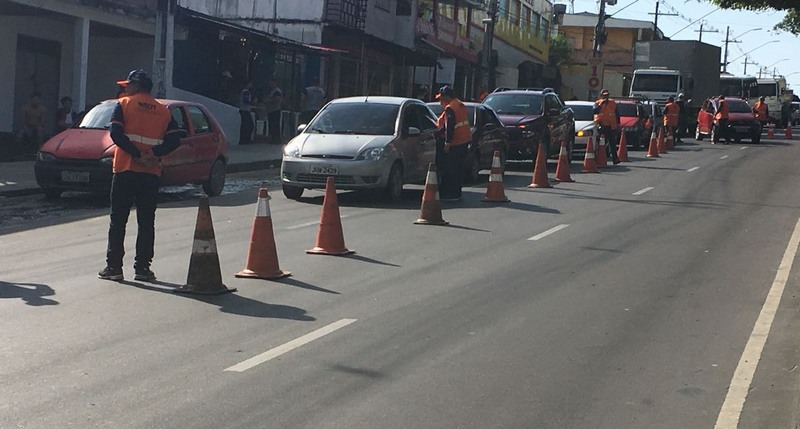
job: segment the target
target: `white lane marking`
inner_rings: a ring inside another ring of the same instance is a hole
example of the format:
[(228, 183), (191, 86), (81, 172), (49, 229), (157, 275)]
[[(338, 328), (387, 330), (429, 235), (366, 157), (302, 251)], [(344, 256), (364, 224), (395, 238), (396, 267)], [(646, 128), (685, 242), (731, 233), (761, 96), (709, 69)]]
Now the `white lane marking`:
[(561, 224), (559, 225), (554, 227), (550, 229), (532, 237), (528, 238), (528, 241), (537, 241), (543, 238), (553, 234), (569, 226), (568, 224)]
[(698, 166), (694, 167), (693, 167), (687, 170), (687, 172), (692, 172), (697, 170), (701, 167), (696, 167)]
[(740, 150), (744, 150), (748, 148), (747, 146), (744, 146), (740, 148)]
[[(312, 222), (308, 222), (291, 226), (285, 228), (288, 230), (293, 230), (311, 226), (319, 225), (320, 221), (314, 221)], [(340, 215), (340, 218), (345, 218), (349, 217), (349, 215)]]
[(645, 188), (633, 193), (632, 195), (639, 196), (637, 195), (641, 195), (655, 188), (653, 187), (647, 187)]
[(779, 266), (774, 280), (737, 366), (714, 428), (719, 429), (736, 429), (739, 421), (746, 397), (751, 385), (752, 379), (760, 359), (783, 294), (800, 242), (800, 220), (799, 218)]
[(246, 360), (240, 363), (225, 369), (224, 371), (239, 372), (243, 372), (254, 367), (284, 354), (340, 329), (357, 321), (357, 319), (342, 319), (324, 327), (309, 333), (289, 342)]
[(729, 157), (729, 155), (724, 155), (726, 156), (723, 156), (719, 158), (720, 160), (725, 159)]

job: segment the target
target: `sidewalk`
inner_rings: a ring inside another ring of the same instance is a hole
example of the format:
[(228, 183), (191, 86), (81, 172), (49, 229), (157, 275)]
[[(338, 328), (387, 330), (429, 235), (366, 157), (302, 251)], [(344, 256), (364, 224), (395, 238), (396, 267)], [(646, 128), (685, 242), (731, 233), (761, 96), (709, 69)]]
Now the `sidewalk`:
[[(228, 149), (229, 163), (227, 173), (259, 170), (274, 167), (279, 167), (282, 154), (282, 145), (260, 143), (244, 146), (230, 145)], [(14, 196), (35, 194), (42, 192), (35, 181), (34, 166), (34, 161), (13, 161), (11, 162), (0, 162), (0, 196)]]

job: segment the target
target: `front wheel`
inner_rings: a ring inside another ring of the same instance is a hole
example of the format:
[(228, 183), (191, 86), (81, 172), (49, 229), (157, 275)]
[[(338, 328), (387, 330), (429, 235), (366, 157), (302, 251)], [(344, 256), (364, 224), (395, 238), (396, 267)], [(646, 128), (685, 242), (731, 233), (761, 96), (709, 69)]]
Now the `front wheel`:
[(403, 182), (403, 176), (402, 165), (396, 163), (392, 166), (386, 186), (383, 191), (383, 195), (384, 199), (390, 202), (396, 202), (400, 200), (402, 196)]
[(282, 191), (286, 198), (294, 200), (299, 200), (304, 192), (304, 188), (290, 185), (282, 184)]
[(210, 172), (208, 181), (202, 185), (207, 196), (212, 197), (220, 195), (224, 188), (226, 176), (225, 164), (222, 160), (218, 159), (213, 164)]
[(751, 139), (752, 143), (755, 144), (760, 144), (761, 137), (761, 133), (759, 131), (758, 133), (754, 133)]

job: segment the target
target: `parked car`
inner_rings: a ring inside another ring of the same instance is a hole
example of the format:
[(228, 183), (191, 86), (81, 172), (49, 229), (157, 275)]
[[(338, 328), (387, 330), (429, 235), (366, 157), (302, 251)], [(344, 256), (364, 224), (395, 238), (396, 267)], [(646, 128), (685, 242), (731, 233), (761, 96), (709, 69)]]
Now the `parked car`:
[[(494, 150), (500, 151), (501, 166), (505, 166), (506, 155), (507, 131), (495, 113), (488, 105), (472, 102), (464, 102), (467, 108), (468, 118), (471, 128), (473, 139), (468, 148), (468, 154), (464, 161), (464, 180), (469, 183), (475, 183), (478, 179), (479, 171), (491, 168)], [(437, 102), (432, 102), (427, 104), (437, 118), (445, 109)]]
[(594, 121), (594, 116), (593, 111), (594, 103), (589, 101), (566, 101), (565, 105), (573, 111), (575, 126), (575, 140), (573, 144), (572, 156), (576, 159), (584, 159), (587, 145), (587, 139), (594, 139), (597, 131), (598, 126)]
[(323, 108), (308, 125), (298, 127), (299, 134), (285, 146), (281, 169), (283, 194), (289, 199), (299, 199), (305, 189), (324, 188), (327, 177), (334, 176), (337, 189), (364, 190), (379, 190), (389, 200), (400, 200), (404, 184), (424, 182), (429, 163), (435, 162), (435, 126), (436, 118), (431, 110), (419, 99), (379, 96), (359, 96), (333, 100), (327, 104)]
[[(117, 104), (116, 100), (107, 100), (92, 108), (77, 125), (54, 136), (41, 146), (34, 165), (36, 180), (47, 196), (53, 198), (60, 196), (65, 191), (86, 191), (109, 193), (111, 184), (113, 156), (117, 147), (113, 144), (109, 132), (110, 120), (114, 109)], [(161, 185), (202, 184), (204, 191), (210, 196), (220, 195), (224, 187), (227, 158), (227, 141), (222, 129), (216, 120), (202, 104), (187, 101), (169, 100), (157, 100), (170, 110), (179, 127), (187, 133), (176, 150), (162, 158), (162, 168)]]
[(549, 158), (558, 158), (562, 141), (566, 141), (567, 149), (571, 160), (575, 136), (575, 126), (573, 113), (560, 99), (552, 89), (516, 89), (498, 88), (493, 93), (489, 94), (483, 102), (494, 110), (508, 131), (508, 159), (522, 160), (529, 159), (535, 159), (539, 144), (544, 144)]
[(643, 146), (646, 147), (650, 136), (651, 126), (647, 121), (649, 115), (645, 106), (641, 100), (635, 99), (615, 99), (620, 117), (620, 125), (625, 135), (627, 145), (633, 150), (641, 150)]
[[(762, 127), (761, 123), (756, 118), (751, 107), (745, 100), (726, 96), (725, 100), (729, 108), (729, 123), (731, 136), (737, 143), (744, 139), (748, 139), (754, 144), (760, 143)], [(714, 118), (719, 105), (719, 98), (713, 98), (705, 101), (701, 109), (698, 113), (697, 121), (698, 125), (696, 131), (696, 140), (700, 141), (706, 136), (710, 136), (711, 140), (715, 142), (719, 140), (719, 131), (717, 122)]]
[(800, 124), (800, 102), (794, 101), (790, 104), (792, 104), (791, 111), (791, 121), (792, 125), (796, 125)]

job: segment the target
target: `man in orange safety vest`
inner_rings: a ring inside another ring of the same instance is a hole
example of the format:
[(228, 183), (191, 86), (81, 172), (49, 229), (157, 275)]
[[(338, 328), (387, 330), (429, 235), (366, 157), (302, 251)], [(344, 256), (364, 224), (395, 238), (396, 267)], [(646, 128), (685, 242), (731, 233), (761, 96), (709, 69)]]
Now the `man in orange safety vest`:
[(620, 161), (618, 157), (616, 145), (619, 139), (618, 131), (620, 127), (620, 117), (616, 103), (613, 99), (609, 98), (609, 91), (606, 89), (602, 89), (600, 95), (601, 98), (596, 101), (593, 107), (594, 121), (599, 126), (598, 137), (598, 142), (601, 135), (605, 136), (607, 149), (610, 149), (613, 164), (619, 164)]
[(440, 192), (442, 201), (459, 201), (462, 196), (462, 185), (463, 161), (467, 153), (468, 145), (472, 140), (471, 128), (468, 119), (467, 107), (456, 97), (454, 90), (449, 86), (442, 86), (436, 96), (444, 108), (444, 125), (443, 134), (444, 140)]

